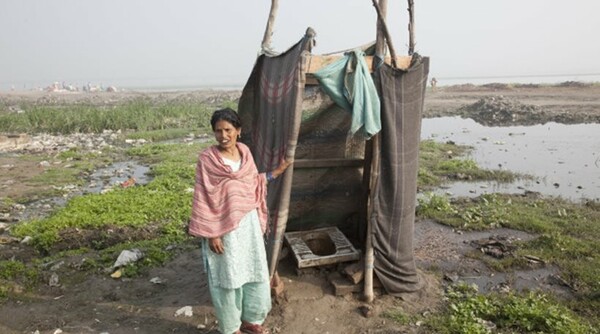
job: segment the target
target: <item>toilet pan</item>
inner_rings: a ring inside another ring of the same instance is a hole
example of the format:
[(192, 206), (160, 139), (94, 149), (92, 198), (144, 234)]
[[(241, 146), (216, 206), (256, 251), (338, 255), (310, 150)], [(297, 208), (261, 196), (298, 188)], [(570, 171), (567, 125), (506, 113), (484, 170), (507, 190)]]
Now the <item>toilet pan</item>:
[(360, 254), (352, 245), (342, 232), (336, 227), (327, 227), (318, 229), (306, 231), (288, 232), (284, 234), (285, 241), (293, 254), (299, 268), (311, 267), (349, 261), (354, 261), (360, 259)]

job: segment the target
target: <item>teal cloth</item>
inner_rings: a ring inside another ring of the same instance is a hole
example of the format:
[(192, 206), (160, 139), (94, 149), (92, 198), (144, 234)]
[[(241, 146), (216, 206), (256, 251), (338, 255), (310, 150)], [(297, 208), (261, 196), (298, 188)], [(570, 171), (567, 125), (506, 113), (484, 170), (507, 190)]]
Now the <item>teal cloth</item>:
[(209, 290), (217, 318), (219, 321), (218, 325), (221, 333), (226, 334), (234, 333), (240, 328), (242, 321), (262, 325), (266, 318), (271, 308), (270, 286), (268, 282), (258, 282), (256, 283), (246, 283), (242, 287), (235, 289), (228, 289), (222, 288), (209, 284)]
[(338, 106), (352, 113), (352, 121), (350, 130), (351, 134), (355, 134), (360, 130), (365, 137), (369, 138), (379, 132), (381, 128), (380, 101), (371, 75), (364, 57), (364, 52), (357, 50), (348, 53), (341, 59), (321, 69), (314, 74), (323, 89), (332, 99)]

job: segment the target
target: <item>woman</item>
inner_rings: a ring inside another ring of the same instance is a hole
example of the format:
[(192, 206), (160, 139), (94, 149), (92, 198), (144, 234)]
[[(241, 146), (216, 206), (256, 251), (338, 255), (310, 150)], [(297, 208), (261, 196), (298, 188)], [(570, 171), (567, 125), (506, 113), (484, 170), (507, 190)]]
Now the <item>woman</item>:
[(211, 124), (217, 144), (200, 153), (197, 166), (196, 181), (189, 233), (202, 238), (202, 252), (212, 300), (219, 323), (219, 329), (223, 334), (238, 333), (267, 333), (262, 324), (271, 308), (270, 284), (263, 237), (267, 227), (266, 183), (281, 175), (291, 162), (284, 161), (274, 171), (259, 174), (248, 146), (237, 141), (241, 134), (241, 125), (239, 117), (232, 109), (226, 108), (214, 112), (211, 119)]

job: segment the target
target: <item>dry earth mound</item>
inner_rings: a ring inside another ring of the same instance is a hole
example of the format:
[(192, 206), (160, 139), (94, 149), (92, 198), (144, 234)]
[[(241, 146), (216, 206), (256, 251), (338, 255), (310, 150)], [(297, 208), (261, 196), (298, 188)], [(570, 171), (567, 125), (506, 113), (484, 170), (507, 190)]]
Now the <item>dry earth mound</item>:
[(521, 103), (519, 101), (501, 96), (494, 96), (490, 97), (484, 97), (472, 104), (464, 106), (458, 109), (461, 116), (471, 118), (480, 123), (487, 126), (497, 126), (533, 124), (541, 123), (544, 118), (544, 112), (540, 107), (533, 105), (529, 105)]

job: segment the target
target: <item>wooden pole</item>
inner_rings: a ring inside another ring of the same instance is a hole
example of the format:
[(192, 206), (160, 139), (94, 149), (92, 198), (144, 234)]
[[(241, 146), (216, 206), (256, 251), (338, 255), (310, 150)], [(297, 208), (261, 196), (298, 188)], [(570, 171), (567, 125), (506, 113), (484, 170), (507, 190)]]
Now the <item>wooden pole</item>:
[(415, 32), (414, 11), (414, 0), (408, 0), (409, 23), (409, 47), (408, 54), (412, 56), (414, 52), (416, 42), (415, 41)]
[[(293, 162), (286, 170), (282, 176), (282, 187), (279, 199), (279, 206), (277, 214), (277, 226), (275, 231), (275, 235), (273, 239), (273, 251), (269, 265), (269, 269), (271, 280), (276, 273), (278, 263), (284, 235), (287, 225), (289, 210), (290, 197), (293, 178)], [(291, 131), (288, 135), (285, 159), (289, 161), (293, 161), (295, 155), (295, 151), (297, 146), (302, 113), (301, 110), (296, 110), (293, 121), (293, 125)], [(301, 108), (303, 97), (303, 90), (306, 80), (306, 73), (308, 58), (306, 55), (301, 55), (301, 61), (300, 70), (296, 71), (297, 81), (300, 88), (303, 88), (296, 94), (296, 108)]]
[(381, 146), (380, 141), (380, 135), (376, 134), (372, 139), (373, 150), (372, 151), (372, 159), (370, 180), (369, 191), (370, 189), (367, 219), (367, 236), (366, 240), (364, 286), (364, 298), (366, 302), (370, 303), (374, 300), (373, 285), (374, 253), (372, 240), (373, 238), (373, 224), (376, 219), (376, 214), (374, 208), (374, 203), (379, 173), (380, 155)]
[(273, 28), (278, 9), (278, 0), (271, 0), (271, 6), (267, 23), (264, 34), (262, 44), (261, 42), (261, 47), (263, 51), (271, 49), (271, 39), (273, 32)]
[[(396, 54), (386, 23), (385, 14), (377, 2), (377, 0), (372, 0), (372, 1), (377, 13), (379, 22), (381, 23), (382, 31), (384, 35), (391, 57), (391, 63), (392, 67), (397, 68), (396, 59)], [(387, 2), (384, 3), (387, 5)]]
[[(386, 47), (386, 42), (383, 24), (381, 20), (377, 20), (376, 42), (375, 47), (376, 53), (375, 53), (377, 57), (381, 57), (382, 62), (385, 57), (387, 52)], [(382, 16), (387, 17), (387, 0), (379, 0), (379, 8)], [(381, 64), (374, 64), (373, 63), (373, 68), (375, 68)], [(379, 18), (379, 13), (378, 16)]]
[[(374, 202), (376, 184), (379, 172), (380, 150), (380, 135), (376, 134), (370, 141), (371, 146), (369, 160), (370, 165), (365, 165), (364, 170), (369, 172), (367, 210), (367, 229), (365, 247), (364, 293), (364, 299), (367, 303), (371, 303), (374, 299), (373, 284), (374, 253), (372, 240), (373, 236), (372, 230), (375, 217), (373, 208)], [(389, 36), (386, 32), (385, 19), (387, 12), (387, 0), (379, 0), (378, 4), (374, 0), (373, 3), (376, 8), (378, 16), (376, 47), (376, 56), (381, 56), (383, 60), (386, 54), (385, 45), (386, 35)], [(395, 54), (392, 54), (392, 66), (396, 67), (395, 60)], [(379, 65), (374, 63), (374, 68)], [(394, 47), (390, 47), (391, 53)]]

